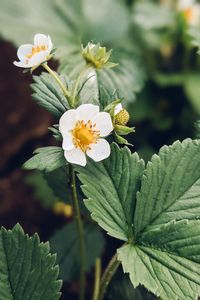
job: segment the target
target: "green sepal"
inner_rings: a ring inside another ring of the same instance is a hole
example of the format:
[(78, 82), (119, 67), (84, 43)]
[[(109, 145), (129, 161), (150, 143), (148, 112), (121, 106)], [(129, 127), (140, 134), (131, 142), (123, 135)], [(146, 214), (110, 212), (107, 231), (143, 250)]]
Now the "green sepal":
[(133, 145), (129, 143), (126, 139), (122, 137), (115, 132), (114, 133), (114, 137), (115, 141), (119, 144), (125, 144), (126, 145), (133, 146)]
[(116, 124), (114, 127), (114, 131), (119, 135), (127, 135), (131, 133), (135, 132), (135, 128), (134, 127), (130, 127)]
[(50, 55), (54, 55), (56, 53), (57, 49), (58, 48), (53, 48), (50, 53)]
[(106, 106), (104, 109), (105, 112), (108, 112), (112, 115), (110, 116), (114, 115), (114, 110), (117, 104), (121, 103), (122, 99), (117, 99), (115, 100)]

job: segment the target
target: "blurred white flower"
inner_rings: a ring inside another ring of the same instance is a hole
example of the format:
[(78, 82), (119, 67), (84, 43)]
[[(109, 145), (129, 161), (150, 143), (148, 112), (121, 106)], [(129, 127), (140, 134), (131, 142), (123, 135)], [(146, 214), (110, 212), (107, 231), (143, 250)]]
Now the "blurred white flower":
[(178, 4), (177, 5), (178, 11), (182, 12), (185, 19), (188, 24), (192, 26), (199, 26), (200, 24), (200, 4), (199, 4), (194, 0), (178, 0)]
[(71, 109), (64, 113), (60, 119), (59, 124), (59, 129), (62, 135), (63, 139), (62, 146), (64, 150), (64, 156), (68, 162), (84, 166), (86, 165), (86, 154), (95, 161), (97, 162), (102, 160), (106, 158), (110, 155), (110, 145), (106, 140), (102, 138), (107, 136), (113, 131), (113, 126), (110, 114), (106, 112), (99, 112), (99, 107), (95, 105), (91, 104), (82, 104), (76, 109)]
[(18, 48), (17, 55), (19, 59), (19, 61), (14, 61), (14, 65), (18, 67), (25, 68), (31, 68), (39, 66), (41, 64), (46, 61), (50, 58), (50, 54), (52, 50), (53, 46), (50, 36), (47, 36), (43, 34), (36, 34), (34, 37), (34, 44), (26, 44), (22, 45)]

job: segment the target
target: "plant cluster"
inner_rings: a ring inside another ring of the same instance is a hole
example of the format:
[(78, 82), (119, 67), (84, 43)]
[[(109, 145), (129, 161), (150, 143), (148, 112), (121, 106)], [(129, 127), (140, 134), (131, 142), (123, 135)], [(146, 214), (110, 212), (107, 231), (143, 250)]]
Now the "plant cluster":
[[(94, 300), (103, 300), (106, 296), (130, 299), (144, 295), (141, 285), (154, 295), (164, 300), (196, 300), (200, 293), (200, 140), (187, 138), (182, 141), (177, 140), (169, 146), (164, 146), (146, 163), (134, 149), (129, 141), (129, 136), (137, 136), (129, 123), (132, 118), (132, 107), (136, 116), (142, 101), (133, 103), (136, 93), (142, 89), (145, 79), (152, 80), (159, 85), (183, 85), (187, 92), (193, 90), (193, 78), (190, 83), (191, 69), (192, 42), (188, 39), (188, 29), (195, 45), (200, 47), (199, 18), (199, 4), (187, 1), (177, 1), (176, 5), (171, 1), (161, 1), (157, 3), (144, 1), (125, 4), (120, 0), (116, 6), (109, 1), (118, 11), (122, 24), (120, 33), (127, 47), (123, 47), (113, 34), (114, 53), (98, 43), (91, 42), (80, 45), (75, 38), (74, 32), (81, 32), (78, 16), (87, 19), (87, 26), (92, 21), (78, 1), (68, 1), (69, 12), (63, 5), (63, 1), (44, 1), (39, 3), (53, 17), (48, 29), (56, 39), (41, 33), (35, 35), (33, 44), (24, 44), (19, 47), (17, 53), (19, 61), (13, 62), (16, 66), (31, 72), (42, 68), (46, 71), (33, 78), (33, 98), (44, 108), (54, 115), (56, 122), (49, 128), (59, 146), (50, 146), (36, 149), (33, 157), (24, 164), (25, 169), (38, 171), (37, 175), (32, 175), (28, 180), (37, 187), (37, 192), (44, 201), (44, 205), (71, 218), (65, 227), (54, 234), (49, 243), (40, 243), (38, 236), (28, 237), (18, 223), (12, 230), (0, 229), (0, 300), (10, 299), (55, 300), (60, 298), (61, 280), (70, 281), (79, 276), (79, 299), (84, 300), (89, 289), (86, 283), (86, 273), (95, 267), (94, 286), (93, 293), (89, 292), (89, 297)], [(101, 259), (105, 244), (105, 239), (100, 227), (109, 235), (121, 241), (121, 245), (115, 252), (103, 274), (101, 270)], [(171, 69), (167, 75), (162, 75), (162, 63), (171, 60), (179, 45), (183, 46), (184, 60), (177, 70)], [(121, 285), (118, 291), (111, 287), (106, 291), (113, 276), (121, 264), (124, 273), (128, 273), (131, 282), (122, 274), (120, 280)], [(18, 3), (3, 0), (4, 11), (8, 11), (11, 4), (13, 10), (21, 7), (27, 17), (31, 5), (22, 0)], [(130, 39), (130, 26), (127, 22), (128, 6), (132, 9), (132, 25), (136, 25), (134, 36), (139, 46), (134, 48)], [(21, 41), (21, 37), (10, 32), (3, 26), (2, 33), (13, 40)], [(50, 68), (49, 62), (54, 56), (59, 59), (58, 73)], [(85, 41), (92, 32), (91, 25), (83, 34)], [(109, 40), (109, 30), (102, 31), (105, 43)], [(140, 287), (129, 295), (130, 282), (134, 288)], [(71, 26), (65, 32), (64, 28), (66, 19)], [(145, 57), (145, 68), (141, 67), (141, 57)], [(93, 5), (91, 1), (84, 1), (85, 7)], [(193, 101), (193, 106), (198, 109), (199, 103)], [(199, 67), (197, 59), (193, 68)], [(68, 47), (65, 46), (65, 37), (69, 43)], [(115, 51), (124, 55), (115, 56)], [(28, 31), (25, 27), (23, 39)], [(155, 59), (159, 52), (160, 60)], [(41, 193), (45, 186), (45, 195)], [(45, 22), (40, 27), (48, 26)], [(167, 27), (167, 34), (162, 30)], [(41, 10), (37, 10), (38, 18)], [(155, 113), (150, 116), (155, 119)]]

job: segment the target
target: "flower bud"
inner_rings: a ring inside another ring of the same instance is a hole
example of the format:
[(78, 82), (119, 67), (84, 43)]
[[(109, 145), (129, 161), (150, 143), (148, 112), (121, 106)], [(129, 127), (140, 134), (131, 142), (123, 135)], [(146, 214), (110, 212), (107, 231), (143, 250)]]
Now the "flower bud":
[(82, 54), (87, 63), (90, 64), (97, 69), (104, 68), (104, 67), (109, 68), (111, 68), (117, 65), (117, 64), (109, 62), (108, 62), (112, 52), (112, 50), (111, 50), (107, 52), (106, 47), (101, 47), (100, 44), (87, 43), (89, 44), (87, 45), (84, 49), (82, 45)]

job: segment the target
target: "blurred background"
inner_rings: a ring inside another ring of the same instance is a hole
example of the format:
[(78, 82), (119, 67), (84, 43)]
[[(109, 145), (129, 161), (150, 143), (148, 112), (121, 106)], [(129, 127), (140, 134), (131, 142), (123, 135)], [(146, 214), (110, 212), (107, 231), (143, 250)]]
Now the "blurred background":
[[(120, 97), (124, 97), (123, 103), (128, 109), (130, 113), (130, 125), (136, 127), (136, 133), (127, 138), (134, 146), (131, 151), (138, 151), (146, 161), (165, 144), (169, 144), (178, 139), (182, 140), (187, 137), (193, 138), (198, 137), (198, 121), (200, 113), (200, 57), (197, 52), (200, 41), (200, 3), (196, 1), (184, 1), (162, 0), (158, 1), (108, 0), (37, 0), (33, 1), (23, 0), (0, 0), (0, 99), (1, 103), (0, 116), (1, 123), (0, 130), (0, 225), (10, 228), (19, 222), (28, 234), (38, 232), (42, 240), (49, 240), (56, 230), (60, 228), (71, 219), (70, 208), (62, 210), (56, 203), (62, 199), (53, 193), (53, 188), (39, 172), (24, 172), (21, 167), (26, 160), (31, 157), (34, 149), (39, 147), (57, 144), (47, 128), (57, 121), (51, 114), (37, 104), (31, 97), (31, 84), (33, 80), (29, 73), (23, 74), (22, 70), (14, 66), (13, 62), (16, 58), (16, 47), (22, 44), (31, 42), (35, 33), (42, 33), (50, 35), (57, 51), (55, 58), (51, 64), (52, 68), (74, 77), (74, 68), (80, 59), (80, 43), (86, 44), (90, 41), (95, 42), (114, 50), (111, 61), (120, 62), (112, 76), (111, 88), (118, 91)], [(116, 275), (115, 281), (121, 283), (121, 289), (120, 294), (116, 287), (111, 287), (107, 299), (151, 299), (150, 295), (145, 295), (143, 290), (134, 291), (127, 280), (122, 281), (120, 273)], [(76, 299), (77, 281), (75, 279), (64, 285), (62, 299)], [(114, 239), (107, 237), (103, 251), (106, 264), (118, 243)], [(109, 88), (108, 79), (99, 77), (101, 84)], [(89, 286), (93, 274), (87, 276)], [(38, 75), (42, 72), (38, 68), (33, 75)]]

